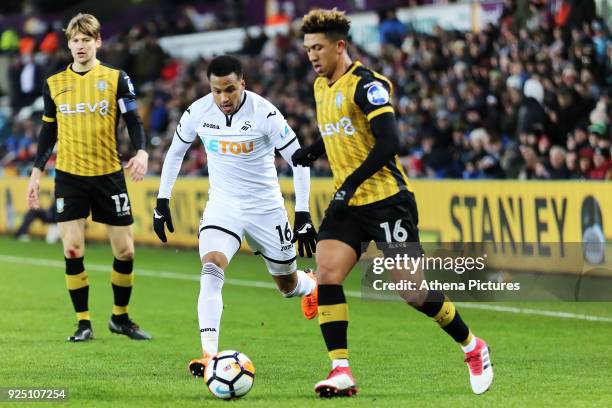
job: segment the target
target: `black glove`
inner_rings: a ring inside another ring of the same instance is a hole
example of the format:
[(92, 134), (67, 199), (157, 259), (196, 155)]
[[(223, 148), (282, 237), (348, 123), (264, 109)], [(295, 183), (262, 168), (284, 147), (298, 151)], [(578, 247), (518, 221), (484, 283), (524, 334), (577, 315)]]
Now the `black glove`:
[(300, 257), (304, 257), (304, 250), (305, 248), (307, 257), (311, 258), (312, 254), (316, 252), (317, 233), (312, 222), (311, 217), (309, 212), (296, 212), (295, 214), (293, 238), (292, 243), (297, 242), (298, 252)]
[(296, 150), (291, 156), (291, 160), (294, 166), (300, 166), (307, 167), (313, 164), (311, 163), (318, 159), (320, 155), (312, 149), (312, 145), (307, 147), (302, 147)]
[(173, 224), (169, 206), (169, 199), (159, 198), (157, 200), (156, 208), (154, 209), (153, 220), (153, 224), (154, 230), (156, 234), (163, 243), (167, 242), (167, 240), (164, 225), (167, 224), (169, 232), (174, 232)]
[(357, 189), (350, 184), (345, 181), (341, 187), (337, 190), (332, 199), (326, 212), (328, 216), (332, 216), (343, 218), (346, 214), (348, 208), (348, 204), (350, 200), (354, 194)]

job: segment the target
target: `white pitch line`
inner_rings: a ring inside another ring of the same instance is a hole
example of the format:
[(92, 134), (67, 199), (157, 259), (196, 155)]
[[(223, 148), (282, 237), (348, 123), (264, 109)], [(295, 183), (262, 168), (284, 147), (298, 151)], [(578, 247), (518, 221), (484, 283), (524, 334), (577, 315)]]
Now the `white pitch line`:
[[(472, 309), (477, 309), (496, 312), (551, 317), (600, 322), (612, 323), (612, 318), (608, 317), (580, 314), (569, 312), (555, 311), (487, 304), (460, 302), (461, 308)], [(48, 267), (48, 268), (65, 269), (65, 262), (50, 259), (36, 258), (24, 258), (7, 255), (0, 255), (0, 261), (18, 264), (24, 264)], [(163, 271), (137, 268), (136, 272), (138, 276), (144, 276), (157, 278), (196, 281), (200, 280), (199, 274), (187, 274), (167, 271)], [(276, 285), (270, 282), (266, 282), (250, 280), (226, 278), (224, 283), (231, 285), (255, 288), (276, 289)], [(87, 263), (87, 270), (98, 272), (109, 272), (109, 265), (104, 265)], [(362, 298), (361, 292), (357, 291), (345, 291), (346, 296), (354, 298)]]

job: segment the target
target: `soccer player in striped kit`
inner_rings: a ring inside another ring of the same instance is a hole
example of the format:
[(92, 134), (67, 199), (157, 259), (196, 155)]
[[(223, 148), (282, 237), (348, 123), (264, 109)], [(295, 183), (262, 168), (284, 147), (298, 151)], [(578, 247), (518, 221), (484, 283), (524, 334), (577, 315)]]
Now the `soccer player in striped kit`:
[(66, 284), (77, 316), (78, 328), (68, 340), (76, 343), (94, 338), (88, 305), (89, 283), (84, 261), (85, 222), (91, 211), (92, 220), (106, 225), (114, 257), (111, 274), (114, 303), (108, 326), (111, 332), (124, 335), (136, 340), (147, 340), (152, 337), (129, 318), (128, 307), (134, 278), (133, 269), (134, 247), (131, 226), (133, 222), (129, 198), (117, 146), (117, 127), (119, 116), (123, 117), (132, 143), (137, 153), (125, 166), (134, 181), (142, 180), (147, 170), (146, 136), (136, 106), (134, 89), (127, 74), (121, 70), (105, 65), (95, 58), (97, 50), (101, 45), (100, 23), (93, 15), (78, 13), (68, 24), (66, 34), (73, 61), (69, 66), (49, 76), (45, 81), (43, 91), (44, 105), (43, 124), (39, 139), (38, 149), (27, 191), (28, 208), (39, 208), (39, 181), (45, 166), (57, 142), (55, 192), (57, 219), (64, 248)]
[[(314, 87), (318, 126), (322, 137), (312, 145), (298, 150), (292, 157), (294, 165), (309, 165), (326, 152), (332, 171), (336, 190), (319, 230), (316, 254), (318, 289), (305, 299), (313, 309), (318, 307), (319, 324), (332, 362), (332, 370), (328, 377), (315, 385), (315, 392), (323, 397), (350, 396), (357, 392), (357, 386), (350, 370), (347, 341), (348, 309), (342, 284), (362, 253), (362, 244), (372, 241), (379, 243), (411, 242), (418, 248), (412, 256), (420, 256), (417, 208), (413, 190), (398, 159), (399, 141), (394, 109), (391, 104), (392, 84), (387, 78), (362, 65), (359, 61), (352, 61), (347, 50), (350, 21), (341, 11), (317, 9), (304, 16), (302, 26), (304, 48), (313, 67), (318, 75)], [(406, 300), (412, 306), (438, 323), (463, 349), (470, 374), (470, 382), (474, 393), (481, 394), (489, 388), (493, 378), (493, 373), (487, 343), (473, 335), (461, 318), (453, 303), (441, 292), (429, 290), (417, 292)]]

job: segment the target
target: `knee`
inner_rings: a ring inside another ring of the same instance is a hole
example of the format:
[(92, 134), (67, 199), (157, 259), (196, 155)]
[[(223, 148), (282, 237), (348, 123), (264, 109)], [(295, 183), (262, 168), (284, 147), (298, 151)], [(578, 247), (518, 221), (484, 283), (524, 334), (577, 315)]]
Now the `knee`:
[(126, 261), (131, 260), (134, 258), (134, 246), (129, 244), (117, 249), (117, 253), (115, 255), (116, 258), (120, 260)]
[(294, 271), (294, 273), (288, 275), (276, 276), (274, 278), (278, 289), (284, 296), (289, 294), (294, 291), (298, 282), (297, 275)]
[(69, 259), (78, 258), (80, 258), (84, 256), (84, 246), (79, 244), (69, 243), (71, 244), (65, 245), (64, 254), (64, 256)]
[(341, 284), (342, 280), (340, 276), (340, 269), (341, 265), (337, 262), (332, 259), (327, 258), (327, 259), (317, 257), (317, 277), (319, 284)]
[(228, 262), (226, 256), (220, 252), (217, 252), (213, 251), (206, 254), (202, 257), (202, 265), (206, 265), (206, 263), (211, 263), (220, 268), (224, 270), (226, 267)]
[(224, 283), (224, 270), (214, 262), (210, 261), (205, 262), (203, 257), (203, 264), (200, 281), (200, 296), (206, 297), (219, 295)]

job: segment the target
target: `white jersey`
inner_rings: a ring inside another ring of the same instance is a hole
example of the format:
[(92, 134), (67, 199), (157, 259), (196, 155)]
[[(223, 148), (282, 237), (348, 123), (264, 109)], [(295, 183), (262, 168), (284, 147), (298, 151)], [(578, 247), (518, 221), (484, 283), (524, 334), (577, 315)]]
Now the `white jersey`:
[[(175, 134), (184, 144), (191, 144), (197, 137), (201, 138), (207, 154), (209, 178), (209, 200), (226, 203), (243, 210), (256, 209), (263, 211), (281, 206), (283, 202), (274, 161), (276, 149), (280, 151), (292, 145), (287, 151), (295, 151), (299, 146), (295, 133), (289, 126), (280, 111), (266, 99), (250, 91), (244, 91), (242, 102), (238, 109), (231, 115), (225, 115), (214, 102), (213, 95), (209, 94), (195, 101), (183, 114)], [(169, 197), (174, 180), (165, 181), (163, 172), (159, 197)]]

